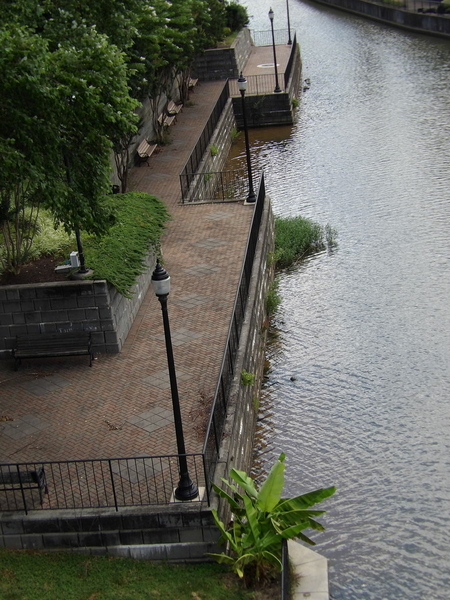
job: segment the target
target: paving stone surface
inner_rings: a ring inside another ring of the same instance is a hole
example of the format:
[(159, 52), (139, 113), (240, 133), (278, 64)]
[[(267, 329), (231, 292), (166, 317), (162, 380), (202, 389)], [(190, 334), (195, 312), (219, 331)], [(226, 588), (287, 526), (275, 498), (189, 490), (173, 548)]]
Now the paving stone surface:
[[(143, 302), (120, 355), (98, 355), (90, 369), (84, 357), (24, 360), (16, 373), (11, 361), (0, 361), (0, 463), (161, 455), (177, 453), (161, 311), (158, 301), (150, 288)], [(205, 424), (210, 413), (205, 407), (213, 396), (220, 368), (253, 209), (240, 203), (183, 206), (179, 203), (180, 189), (179, 176), (222, 89), (223, 82), (201, 82), (191, 97), (195, 106), (185, 107), (170, 130), (171, 143), (150, 158), (149, 165), (131, 170), (130, 188), (156, 195), (165, 202), (172, 216), (162, 242), (165, 267), (171, 276), (171, 289), (168, 306), (187, 452), (201, 452)]]

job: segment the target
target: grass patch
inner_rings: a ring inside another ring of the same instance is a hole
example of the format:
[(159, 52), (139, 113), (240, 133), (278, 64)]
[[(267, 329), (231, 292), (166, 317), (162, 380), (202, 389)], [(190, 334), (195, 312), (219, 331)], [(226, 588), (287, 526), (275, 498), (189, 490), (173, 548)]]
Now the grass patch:
[(158, 250), (161, 236), (169, 216), (164, 204), (154, 196), (138, 192), (132, 192), (125, 194), (110, 195), (107, 200), (112, 203), (116, 213), (117, 222), (106, 235), (100, 238), (96, 237), (89, 237), (83, 238), (85, 256), (87, 265), (94, 270), (94, 278), (99, 279), (105, 279), (115, 286), (117, 290), (125, 296), (130, 298), (132, 286), (145, 267), (144, 260), (150, 249)]
[(0, 554), (0, 599), (5, 600), (98, 600), (162, 600), (251, 600), (250, 591), (241, 589), (238, 580), (230, 577), (229, 570), (221, 565), (207, 563), (195, 565), (163, 565), (137, 560), (104, 556), (87, 556), (68, 553), (54, 553), (48, 554), (31, 551), (15, 551), (1, 549)]
[(275, 251), (274, 255), (275, 265), (277, 269), (283, 269), (291, 266), (309, 254), (336, 246), (336, 232), (329, 226), (324, 227), (317, 223), (302, 217), (298, 216), (285, 218), (279, 217), (275, 217)]

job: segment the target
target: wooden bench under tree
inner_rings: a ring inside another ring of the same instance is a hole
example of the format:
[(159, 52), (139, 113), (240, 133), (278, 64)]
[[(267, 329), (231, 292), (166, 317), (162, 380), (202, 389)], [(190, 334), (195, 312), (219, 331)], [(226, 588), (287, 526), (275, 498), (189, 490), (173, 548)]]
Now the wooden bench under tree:
[(196, 86), (198, 82), (198, 78), (190, 78), (188, 84), (188, 88), (190, 91), (194, 91), (194, 87)]
[(43, 467), (33, 470), (22, 470), (18, 464), (17, 468), (12, 469), (9, 467), (6, 471), (5, 467), (0, 467), (0, 492), (17, 491), (22, 491), (22, 495), (25, 490), (31, 490), (35, 489), (39, 490), (40, 503), (43, 504), (43, 493), (48, 494), (48, 490), (44, 468)]
[(81, 331), (76, 332), (37, 334), (22, 336), (16, 336), (15, 345), (13, 349), (13, 356), (15, 360), (15, 371), (20, 364), (22, 359), (27, 358), (37, 358), (54, 357), (77, 356), (87, 355), (90, 359), (89, 365), (91, 368), (94, 355), (92, 350), (91, 337), (91, 332)]
[(177, 114), (173, 115), (169, 115), (165, 113), (161, 113), (159, 117), (158, 116), (158, 121), (160, 125), (166, 128), (170, 127), (174, 122), (176, 119)]
[(157, 143), (149, 143), (147, 140), (143, 140), (139, 145), (137, 149), (137, 154), (139, 167), (142, 162), (146, 162), (149, 167), (149, 159), (155, 151), (157, 147)]
[(166, 111), (168, 116), (174, 116), (178, 115), (181, 111), (183, 107), (183, 103), (178, 103), (178, 104), (172, 101), (170, 101), (167, 106), (167, 107)]

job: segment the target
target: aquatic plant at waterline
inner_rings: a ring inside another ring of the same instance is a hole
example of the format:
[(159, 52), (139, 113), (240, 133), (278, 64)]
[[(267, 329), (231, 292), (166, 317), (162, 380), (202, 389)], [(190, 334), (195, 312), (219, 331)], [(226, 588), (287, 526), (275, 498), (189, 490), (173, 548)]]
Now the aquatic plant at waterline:
[(329, 225), (325, 227), (311, 220), (298, 216), (294, 217), (275, 217), (275, 249), (274, 253), (275, 267), (278, 269), (283, 269), (291, 266), (306, 256), (315, 252), (334, 248), (337, 244), (336, 240), (337, 236), (336, 230)]
[(285, 499), (281, 497), (284, 485), (285, 455), (281, 454), (278, 460), (272, 467), (266, 479), (258, 491), (254, 482), (245, 472), (233, 468), (230, 472), (230, 477), (237, 485), (221, 478), (230, 492), (213, 485), (214, 490), (229, 503), (233, 517), (231, 524), (227, 528), (219, 518), (216, 510), (211, 510), (221, 533), (221, 540), (227, 544), (228, 551), (220, 554), (211, 554), (218, 562), (230, 565), (233, 571), (247, 582), (254, 580), (258, 582), (265, 580), (281, 571), (281, 557), (282, 539), (300, 538), (304, 542), (315, 545), (302, 531), (309, 528), (321, 531), (325, 528), (313, 518), (324, 513), (323, 511), (310, 510), (310, 507), (331, 496), (335, 491), (334, 487), (325, 488), (292, 498)]

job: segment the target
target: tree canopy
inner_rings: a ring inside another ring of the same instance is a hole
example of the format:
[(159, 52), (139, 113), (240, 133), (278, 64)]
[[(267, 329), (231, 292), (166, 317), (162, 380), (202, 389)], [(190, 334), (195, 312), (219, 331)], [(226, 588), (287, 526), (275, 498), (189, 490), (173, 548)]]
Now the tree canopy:
[(200, 52), (223, 37), (226, 20), (226, 3), (220, 0), (124, 0), (15, 0), (0, 0), (2, 23), (0, 27), (0, 73), (2, 80), (0, 91), (0, 225), (5, 245), (10, 244), (14, 257), (6, 267), (15, 271), (26, 258), (26, 245), (33, 235), (29, 208), (37, 209), (41, 203), (52, 210), (56, 223), (62, 223), (68, 232), (82, 229), (95, 233), (105, 232), (113, 220), (101, 200), (110, 188), (111, 152), (120, 145), (117, 140), (131, 140), (138, 130), (137, 107), (144, 98), (159, 99), (163, 93), (169, 96), (175, 76), (188, 72), (191, 63)]

